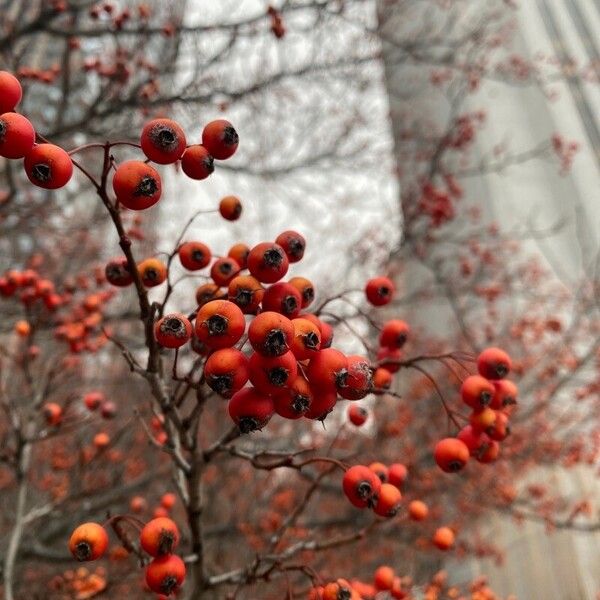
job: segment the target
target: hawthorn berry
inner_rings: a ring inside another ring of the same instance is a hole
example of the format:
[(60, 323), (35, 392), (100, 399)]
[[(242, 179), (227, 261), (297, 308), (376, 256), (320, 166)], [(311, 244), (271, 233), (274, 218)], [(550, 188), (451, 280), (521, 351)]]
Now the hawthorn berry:
[(229, 398), (243, 387), (249, 379), (249, 361), (245, 354), (236, 349), (230, 348), (226, 348), (214, 351), (206, 361), (204, 369), (204, 375), (207, 384), (211, 389), (224, 398)]
[(241, 243), (237, 243), (230, 248), (228, 252), (228, 256), (232, 258), (239, 264), (241, 269), (247, 269), (247, 261), (250, 249), (246, 244)]
[(348, 408), (347, 415), (348, 413), (348, 418), (352, 424), (358, 427), (362, 426), (366, 422), (368, 418), (368, 411), (364, 408), (355, 404), (351, 404)]
[(152, 559), (146, 568), (145, 578), (148, 586), (153, 592), (169, 596), (180, 588), (185, 578), (186, 572), (185, 564), (181, 558), (176, 555), (170, 554)]
[(199, 270), (205, 268), (210, 263), (212, 256), (210, 249), (205, 243), (191, 241), (182, 244), (178, 250), (178, 255), (182, 266), (188, 270), (193, 271)]
[(278, 244), (267, 242), (263, 242), (253, 247), (248, 254), (248, 268), (251, 274), (263, 283), (274, 283), (284, 277), (288, 270), (289, 266), (289, 261), (283, 249)]
[(73, 532), (69, 541), (69, 549), (72, 555), (79, 561), (90, 561), (95, 560), (103, 556), (107, 549), (109, 540), (106, 530), (99, 524), (93, 522), (89, 522), (78, 526)]
[(373, 386), (372, 372), (368, 360), (360, 356), (349, 356), (347, 359), (347, 375), (342, 386), (338, 388), (338, 393), (344, 398), (350, 400), (359, 400), (363, 398), (372, 390)]
[(161, 196), (162, 190), (162, 185), (159, 173), (150, 165), (141, 161), (135, 160), (130, 160), (122, 163), (118, 166), (114, 175), (112, 184), (117, 200), (124, 206), (132, 210), (143, 210), (152, 206), (158, 202)]
[(156, 341), (161, 345), (167, 348), (179, 348), (188, 342), (192, 334), (192, 326), (189, 320), (183, 315), (179, 313), (172, 313), (162, 317), (154, 325), (154, 333)]
[(198, 287), (195, 293), (195, 297), (197, 305), (200, 307), (210, 301), (218, 299), (220, 295), (220, 287), (213, 283), (206, 283)]
[(104, 400), (100, 406), (100, 413), (103, 419), (110, 419), (114, 418), (117, 412), (117, 408), (114, 402), (108, 400)]
[(400, 369), (401, 365), (399, 364), (403, 358), (403, 353), (401, 349), (395, 348), (380, 347), (378, 351), (376, 357), (379, 367), (384, 369), (391, 373), (395, 373)]
[(493, 380), (503, 379), (510, 371), (512, 367), (512, 362), (508, 354), (502, 350), (498, 348), (491, 347), (486, 349), (480, 353), (477, 359), (477, 367), (480, 375), (488, 379)]
[(280, 282), (274, 284), (267, 288), (263, 296), (262, 304), (263, 310), (277, 312), (282, 314), (290, 319), (297, 317), (300, 312), (302, 300), (300, 293), (295, 287), (288, 283), (284, 282)]
[(492, 381), (494, 388), (494, 395), (490, 407), (494, 409), (498, 409), (516, 404), (518, 395), (518, 388), (512, 381), (504, 379)]
[(275, 241), (275, 243), (282, 247), (290, 263), (299, 262), (303, 257), (306, 246), (306, 239), (300, 234), (292, 230), (288, 231), (285, 231), (278, 235)]
[(242, 213), (243, 208), (240, 199), (236, 196), (231, 195), (223, 197), (220, 201), (219, 206), (219, 211), (222, 217), (227, 220), (232, 221), (238, 220)]
[(183, 171), (190, 179), (199, 180), (207, 179), (214, 171), (214, 158), (204, 146), (200, 145), (192, 145), (186, 149), (181, 159), (181, 166)]
[(142, 282), (145, 287), (154, 287), (163, 283), (167, 278), (167, 267), (163, 262), (155, 258), (148, 258), (139, 263), (137, 267)]
[(241, 269), (234, 259), (227, 257), (223, 257), (216, 260), (213, 264), (210, 271), (210, 275), (217, 286), (228, 286), (232, 279), (238, 275)]
[(368, 301), (375, 306), (382, 306), (388, 304), (393, 298), (395, 287), (393, 283), (389, 278), (380, 276), (372, 279), (367, 282), (365, 289), (365, 293)]
[(56, 426), (60, 424), (62, 420), (63, 416), (63, 410), (61, 406), (53, 402), (49, 402), (43, 405), (43, 413), (47, 423), (52, 426)]
[(330, 390), (318, 388), (315, 388), (313, 394), (313, 400), (309, 408), (306, 412), (304, 416), (309, 419), (323, 421), (333, 410), (337, 403), (337, 394), (336, 390)]
[(177, 526), (170, 518), (162, 517), (164, 518), (156, 518), (148, 522), (142, 529), (140, 536), (140, 544), (144, 551), (153, 557), (157, 557), (172, 554), (175, 549), (178, 545), (180, 536)]
[(99, 450), (103, 450), (109, 446), (111, 441), (109, 435), (105, 432), (99, 432), (94, 436), (93, 441), (94, 446)]
[(485, 430), (486, 434), (493, 440), (500, 442), (506, 439), (506, 438), (510, 433), (510, 428), (508, 424), (508, 416), (504, 413), (500, 411), (496, 411), (496, 418), (493, 424)]
[(397, 487), (400, 488), (406, 479), (408, 475), (408, 471), (405, 465), (400, 463), (394, 463), (388, 466), (388, 482)]
[(248, 339), (253, 349), (257, 352), (267, 357), (273, 357), (283, 355), (292, 347), (294, 336), (294, 327), (292, 322), (286, 317), (276, 312), (268, 311), (259, 314), (251, 321), (248, 331)]
[(83, 398), (84, 403), (88, 410), (93, 411), (97, 409), (105, 400), (104, 394), (101, 392), (93, 391), (85, 394)]
[(499, 455), (500, 451), (500, 444), (494, 440), (490, 440), (489, 444), (485, 448), (484, 450), (475, 457), (478, 462), (486, 464), (490, 463), (495, 461)]
[(180, 159), (186, 148), (186, 141), (185, 134), (180, 125), (171, 119), (159, 118), (149, 121), (142, 130), (140, 142), (142, 150), (147, 157), (152, 161), (159, 164), (171, 164)]
[(160, 503), (163, 508), (170, 510), (175, 506), (177, 499), (176, 495), (173, 493), (165, 493), (161, 498)]
[(469, 421), (474, 430), (479, 431), (484, 431), (493, 426), (496, 420), (497, 416), (496, 411), (488, 407), (478, 410), (474, 411), (470, 416)]
[(437, 442), (434, 452), (434, 457), (437, 464), (444, 472), (451, 473), (458, 472), (465, 466), (469, 459), (469, 450), (465, 443), (456, 438), (445, 438)]
[(124, 256), (110, 260), (105, 267), (105, 276), (107, 281), (112, 285), (118, 287), (124, 287), (128, 286), (133, 282), (133, 278), (130, 272), (128, 262)]
[(144, 512), (147, 507), (147, 502), (143, 497), (139, 496), (135, 496), (130, 500), (129, 507), (132, 512), (138, 514)]
[(429, 513), (429, 509), (425, 503), (419, 500), (414, 500), (409, 503), (408, 508), (408, 513), (411, 520), (417, 521), (421, 521), (426, 519)]
[(485, 451), (490, 442), (490, 439), (483, 431), (474, 429), (470, 424), (461, 429), (457, 436), (457, 438), (465, 444), (469, 450), (471, 456), (477, 457)]
[(255, 314), (257, 311), (264, 295), (264, 288), (257, 279), (250, 275), (238, 275), (231, 280), (228, 287), (228, 299), (240, 307), (245, 314)]
[(351, 585), (345, 579), (338, 579), (337, 581), (328, 583), (323, 589), (322, 596), (322, 600), (356, 600), (356, 595), (353, 590)]
[(229, 158), (236, 152), (239, 142), (239, 137), (237, 132), (229, 121), (223, 119), (219, 119), (208, 123), (204, 128), (202, 135), (202, 145), (209, 151), (212, 156), (218, 160), (225, 160)]
[(315, 316), (314, 314), (310, 313), (303, 313), (298, 316), (301, 318), (309, 320), (316, 325), (319, 329), (321, 333), (321, 349), (326, 349), (330, 347), (332, 343), (333, 339), (333, 327), (329, 324)]
[(8, 112), (0, 115), (0, 156), (11, 159), (19, 159), (24, 157), (33, 148), (35, 141), (35, 131), (29, 120), (20, 114)]
[(268, 423), (275, 411), (273, 399), (269, 396), (262, 393), (252, 387), (246, 387), (235, 393), (229, 401), (228, 408), (230, 416), (239, 428), (242, 433), (249, 433), (261, 429)]
[(474, 409), (480, 409), (489, 405), (493, 398), (495, 391), (494, 385), (487, 379), (479, 375), (471, 375), (464, 380), (461, 386), (461, 396), (464, 403)]
[(393, 380), (392, 372), (384, 368), (380, 367), (375, 370), (373, 377), (373, 385), (376, 390), (386, 390), (390, 388)]
[(338, 350), (332, 348), (328, 348), (318, 352), (312, 357), (306, 370), (308, 379), (312, 386), (323, 391), (333, 391), (341, 389), (345, 386), (348, 375), (348, 360), (346, 356)]
[(252, 384), (261, 392), (268, 394), (275, 393), (288, 386), (293, 382), (297, 375), (297, 364), (296, 359), (292, 353), (289, 351), (281, 355), (272, 357), (267, 357), (257, 353), (253, 353), (249, 360), (249, 378)]
[(390, 320), (385, 323), (380, 333), (379, 342), (382, 347), (397, 349), (403, 346), (407, 340), (409, 335), (410, 329), (407, 323), (401, 320)]
[(22, 99), (22, 88), (18, 79), (10, 73), (6, 71), (0, 71), (0, 114), (8, 112), (12, 112)]
[(245, 330), (245, 321), (243, 313), (238, 306), (233, 303), (226, 300), (213, 300), (201, 306), (196, 317), (195, 326), (196, 335), (198, 339), (212, 349), (219, 349), (233, 346), (242, 336)]
[(304, 308), (308, 307), (313, 301), (315, 297), (315, 290), (313, 285), (311, 281), (303, 277), (292, 277), (288, 283), (296, 288), (300, 294), (301, 298), (301, 307)]
[(378, 499), (373, 509), (376, 514), (383, 517), (391, 517), (395, 516), (400, 508), (402, 497), (400, 490), (396, 487), (388, 483), (382, 483), (381, 487), (378, 493)]
[(369, 465), (369, 469), (371, 469), (379, 478), (383, 483), (388, 481), (388, 467), (380, 462), (374, 462)]
[(71, 178), (73, 171), (73, 163), (68, 153), (60, 147), (45, 142), (44, 144), (34, 145), (24, 158), (24, 168), (28, 178), (36, 186), (46, 189), (57, 189), (66, 185)]
[(393, 586), (395, 575), (394, 571), (391, 567), (387, 566), (381, 566), (374, 572), (374, 584), (377, 590), (385, 591), (386, 590), (391, 590)]
[(381, 481), (374, 472), (366, 466), (360, 465), (355, 465), (347, 470), (344, 475), (342, 484), (344, 493), (350, 502), (355, 506), (359, 508), (363, 508), (374, 505), (377, 501), (377, 497), (382, 486)]
[(303, 376), (298, 375), (287, 388), (276, 394), (273, 397), (275, 412), (281, 416), (288, 419), (297, 419), (305, 415), (310, 410), (313, 400), (313, 394), (307, 380)]
[(447, 550), (453, 546), (455, 538), (454, 533), (449, 527), (441, 527), (436, 530), (432, 539), (435, 546), (441, 550)]
[(31, 332), (31, 326), (29, 322), (24, 320), (20, 320), (16, 322), (14, 327), (15, 333), (21, 337), (28, 337)]
[(291, 350), (297, 360), (307, 360), (314, 356), (317, 351), (319, 351), (321, 343), (321, 334), (319, 328), (312, 322), (306, 319), (300, 318), (296, 318), (291, 321), (293, 328), (293, 337), (291, 345)]

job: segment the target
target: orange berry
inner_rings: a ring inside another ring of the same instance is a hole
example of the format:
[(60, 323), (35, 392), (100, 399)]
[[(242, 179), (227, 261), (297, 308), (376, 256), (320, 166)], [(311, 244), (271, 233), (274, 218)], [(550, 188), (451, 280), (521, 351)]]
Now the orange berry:
[(104, 528), (99, 524), (92, 522), (88, 522), (77, 527), (73, 532), (69, 541), (69, 549), (73, 556), (79, 561), (91, 561), (100, 558), (106, 551), (108, 547), (108, 536)]
[[(172, 554), (179, 542), (179, 532), (176, 524), (169, 518), (163, 517), (159, 517), (148, 522), (143, 528), (140, 534), (140, 542), (142, 549), (152, 556), (157, 557)], [(168, 508), (163, 505), (163, 508)]]

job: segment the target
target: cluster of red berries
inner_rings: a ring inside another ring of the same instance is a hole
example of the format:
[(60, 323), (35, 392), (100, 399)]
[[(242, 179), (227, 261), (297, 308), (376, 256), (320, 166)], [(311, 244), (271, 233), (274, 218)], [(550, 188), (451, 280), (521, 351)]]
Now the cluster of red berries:
[(30, 121), (24, 116), (14, 112), (22, 97), (22, 89), (18, 80), (10, 73), (1, 70), (0, 75), (0, 156), (10, 159), (24, 159), (24, 168), (27, 176), (33, 184), (46, 189), (57, 189), (67, 184), (73, 174), (73, 163), (68, 153), (60, 147), (48, 143), (36, 144), (36, 132)]
[(461, 387), (462, 402), (472, 410), (469, 420), (470, 424), (461, 429), (456, 438), (444, 438), (436, 444), (434, 455), (436, 463), (444, 472), (458, 472), (465, 466), (471, 456), (481, 463), (493, 462), (499, 455), (501, 442), (509, 435), (509, 420), (510, 412), (517, 401), (518, 388), (512, 381), (504, 379), (510, 371), (512, 363), (508, 354), (501, 349), (492, 347), (484, 350), (477, 359), (478, 375), (471, 375), (464, 380)]
[[(340, 578), (325, 585), (313, 587), (309, 592), (308, 600), (338, 600), (342, 598), (349, 600), (374, 600), (378, 598), (389, 597), (395, 600), (409, 597), (412, 584), (411, 577), (401, 577), (396, 574), (393, 568), (385, 565), (377, 568), (373, 575), (373, 582), (369, 583), (356, 579), (348, 580)], [(386, 593), (390, 596), (382, 596)]]
[[(155, 338), (165, 348), (179, 348), (191, 340), (193, 350), (208, 355), (204, 368), (203, 379), (212, 390), (229, 401), (229, 415), (244, 433), (263, 428), (275, 413), (289, 419), (307, 418), (324, 419), (334, 407), (339, 397), (350, 400), (358, 400), (375, 390), (371, 365), (368, 359), (361, 356), (347, 356), (331, 346), (333, 333), (332, 327), (312, 313), (302, 313), (314, 300), (314, 287), (307, 278), (295, 277), (286, 282), (279, 281), (286, 275), (290, 264), (302, 260), (306, 243), (299, 233), (286, 230), (273, 242), (261, 242), (251, 249), (239, 244), (231, 249), (228, 256), (215, 261), (209, 271), (214, 283), (201, 285), (195, 295), (199, 305), (194, 324), (182, 313), (167, 314), (155, 323)], [(178, 249), (182, 266), (193, 271), (209, 266), (212, 256), (210, 249), (202, 242), (186, 242)], [(367, 298), (378, 305), (386, 304), (393, 295), (393, 285), (384, 277), (368, 282), (366, 289)], [(241, 350), (247, 340), (253, 351), (249, 357)], [(245, 314), (252, 317), (247, 329)], [(244, 387), (249, 381), (253, 386)]]
[(434, 574), (428, 583), (415, 590), (415, 584), (410, 576), (399, 576), (389, 565), (382, 565), (376, 569), (371, 584), (357, 579), (348, 580), (340, 578), (326, 584), (313, 587), (308, 593), (308, 600), (377, 600), (400, 599), (418, 597), (427, 600), (434, 600), (444, 598), (479, 600), (499, 600), (499, 598), (488, 585), (485, 577), (477, 577), (467, 585), (462, 586), (450, 585), (447, 571), (440, 571)]
[(373, 463), (369, 466), (361, 465), (352, 466), (345, 472), (342, 482), (343, 490), (350, 503), (359, 508), (371, 508), (378, 515), (384, 517), (394, 517), (401, 507), (402, 494), (400, 488), (407, 476), (407, 468), (399, 462), (388, 467), (381, 463)]
[[(57, 290), (53, 281), (41, 275), (37, 268), (30, 268), (23, 270), (9, 270), (0, 279), (0, 296), (6, 298), (17, 297), (30, 316), (35, 318), (40, 316), (40, 308), (53, 315), (54, 337), (67, 343), (72, 354), (87, 351), (94, 352), (99, 350), (108, 340), (102, 330), (104, 319), (103, 311), (116, 292), (111, 289), (100, 289), (106, 284), (103, 274), (98, 270), (91, 276), (83, 273), (75, 277), (66, 278), (61, 290)], [(29, 321), (22, 320), (16, 323), (15, 330), (19, 336), (26, 338), (31, 334), (32, 326)], [(40, 349), (32, 345), (29, 350), (33, 353), (29, 358), (35, 358)], [(39, 264), (42, 258), (37, 255), (31, 258), (31, 264)], [(94, 284), (97, 289), (91, 289)]]
[[(181, 558), (173, 553), (179, 543), (180, 535), (176, 523), (167, 517), (159, 517), (148, 522), (141, 529), (139, 539), (141, 549), (153, 558), (146, 567), (145, 577), (146, 583), (151, 591), (168, 596), (176, 592), (183, 584), (186, 573), (185, 564)], [(92, 561), (101, 558), (106, 552), (109, 542), (108, 534), (103, 526), (93, 522), (88, 522), (77, 527), (73, 532), (69, 541), (69, 548), (73, 556), (79, 561)], [(122, 517), (123, 520), (133, 520), (132, 518)]]
[[(22, 97), (22, 89), (18, 79), (8, 72), (0, 71), (0, 156), (11, 159), (24, 159), (24, 169), (30, 181), (37, 186), (47, 189), (57, 189), (67, 185), (73, 173), (73, 163), (69, 154), (64, 149), (49, 143), (36, 144), (36, 132), (30, 121), (22, 115), (14, 112)], [(221, 119), (207, 123), (202, 133), (202, 144), (188, 146), (183, 128), (173, 120), (160, 118), (149, 121), (142, 131), (140, 143), (142, 149), (149, 160), (162, 165), (175, 163), (180, 160), (183, 172), (191, 178), (199, 180), (207, 178), (214, 170), (214, 160), (224, 160), (230, 158), (237, 150), (239, 139), (237, 132), (228, 121)], [(113, 188), (120, 204), (132, 210), (143, 210), (155, 204), (160, 198), (162, 189), (160, 175), (152, 166), (142, 161), (130, 160), (122, 163), (117, 167), (113, 180)]]

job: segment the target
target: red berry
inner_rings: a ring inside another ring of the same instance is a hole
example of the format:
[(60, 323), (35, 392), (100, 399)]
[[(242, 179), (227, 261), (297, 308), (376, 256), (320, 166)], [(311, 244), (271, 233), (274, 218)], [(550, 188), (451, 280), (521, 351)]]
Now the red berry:
[(192, 326), (189, 320), (184, 315), (177, 313), (173, 313), (164, 316), (154, 324), (154, 330), (155, 338), (159, 344), (167, 348), (179, 348), (188, 342), (192, 334)]
[(495, 391), (494, 385), (487, 379), (479, 375), (471, 375), (464, 380), (461, 387), (461, 396), (464, 403), (474, 409), (480, 409), (489, 405), (493, 398)]
[(24, 157), (33, 148), (35, 141), (35, 131), (29, 120), (20, 114), (8, 112), (4, 114), (0, 115), (0, 156), (11, 159), (19, 159)]
[(89, 522), (78, 526), (73, 532), (69, 541), (69, 548), (73, 556), (79, 561), (91, 561), (100, 558), (107, 550), (109, 541), (108, 536), (104, 528), (97, 523)]
[(283, 249), (278, 244), (267, 242), (263, 242), (252, 248), (248, 256), (248, 268), (251, 274), (263, 283), (273, 283), (284, 277), (288, 270), (289, 266), (289, 261)]
[(176, 524), (170, 518), (163, 517), (156, 518), (148, 522), (143, 528), (140, 534), (140, 544), (144, 551), (153, 557), (157, 557), (172, 554), (179, 542), (179, 532)]
[(249, 376), (249, 361), (245, 354), (236, 349), (230, 348), (217, 350), (210, 355), (205, 364), (204, 371), (204, 375), (207, 384), (211, 389), (224, 398), (229, 398), (244, 386), (248, 380)]
[(235, 393), (229, 401), (228, 409), (231, 418), (238, 426), (242, 433), (247, 433), (262, 429), (270, 420), (274, 412), (274, 406), (273, 399), (269, 396), (261, 393), (253, 387), (246, 387)]
[(181, 126), (171, 119), (159, 118), (150, 121), (144, 127), (141, 136), (140, 144), (143, 152), (150, 160), (159, 164), (171, 164), (177, 161), (182, 155), (186, 147), (186, 141), (185, 134)]
[(293, 382), (297, 375), (297, 364), (296, 357), (289, 351), (279, 356), (271, 357), (266, 357), (258, 353), (254, 353), (250, 358), (249, 363), (250, 373), (249, 377), (252, 384), (260, 391), (266, 394), (271, 394), (276, 393), (287, 387)]
[(222, 198), (219, 204), (219, 211), (222, 217), (227, 220), (232, 221), (238, 220), (242, 213), (242, 204), (239, 198), (233, 195), (229, 195)]
[(365, 290), (367, 299), (373, 306), (382, 306), (388, 304), (393, 298), (395, 287), (393, 283), (389, 278), (380, 276), (372, 279), (368, 281)]
[(185, 578), (186, 572), (185, 563), (177, 555), (169, 554), (154, 559), (146, 568), (146, 572), (145, 576), (147, 585), (153, 592), (169, 596), (180, 588)]
[(160, 199), (162, 190), (160, 177), (157, 171), (151, 166), (141, 161), (131, 160), (122, 163), (118, 166), (113, 178), (113, 189), (118, 200), (123, 206), (132, 210), (144, 210), (156, 204)]
[(469, 459), (469, 449), (462, 441), (456, 438), (446, 438), (441, 440), (436, 444), (434, 454), (435, 461), (442, 470), (449, 473), (458, 472), (465, 466)]
[(288, 283), (282, 282), (274, 284), (267, 288), (263, 296), (262, 303), (263, 310), (268, 311), (272, 311), (280, 313), (290, 319), (294, 319), (300, 313), (302, 301), (300, 293), (295, 287)]
[(191, 271), (195, 271), (204, 268), (209, 264), (212, 257), (211, 251), (207, 245), (200, 242), (191, 241), (182, 244), (178, 250), (178, 256), (183, 267)]
[(66, 185), (72, 176), (73, 170), (73, 164), (70, 157), (66, 151), (59, 147), (51, 144), (44, 143), (44, 144), (35, 145), (25, 156), (24, 165), (25, 171), (29, 179), (33, 184), (45, 189), (57, 189)]
[(366, 422), (368, 418), (368, 411), (364, 408), (355, 404), (351, 404), (348, 408), (348, 417), (351, 423), (358, 427), (362, 426)]
[(0, 71), (0, 114), (8, 112), (12, 112), (22, 99), (22, 88), (20, 83), (16, 77), (10, 73), (5, 71)]
[(362, 508), (373, 505), (377, 500), (377, 496), (381, 488), (381, 481), (374, 472), (367, 467), (362, 465), (355, 465), (347, 470), (344, 475), (342, 484), (344, 493), (352, 504), (357, 507)]
[(409, 335), (410, 329), (407, 323), (401, 320), (390, 320), (385, 323), (381, 331), (379, 339), (380, 345), (383, 347), (395, 349), (396, 348), (401, 348), (405, 343)]
[(214, 159), (205, 147), (201, 145), (193, 145), (186, 149), (181, 159), (181, 164), (183, 172), (192, 179), (197, 180), (202, 180), (210, 176), (214, 171)]
[(305, 238), (300, 234), (294, 231), (284, 231), (276, 238), (275, 242), (283, 248), (288, 258), (290, 263), (299, 262), (303, 257), (306, 246)]
[(211, 122), (206, 125), (202, 133), (202, 144), (210, 153), (215, 158), (219, 160), (224, 160), (229, 158), (236, 152), (239, 142), (239, 136), (231, 123), (223, 119), (219, 119)]
[(508, 354), (502, 350), (498, 348), (491, 347), (484, 350), (479, 356), (477, 360), (477, 365), (479, 373), (485, 378), (494, 380), (503, 379), (510, 371), (512, 366), (512, 362)]

